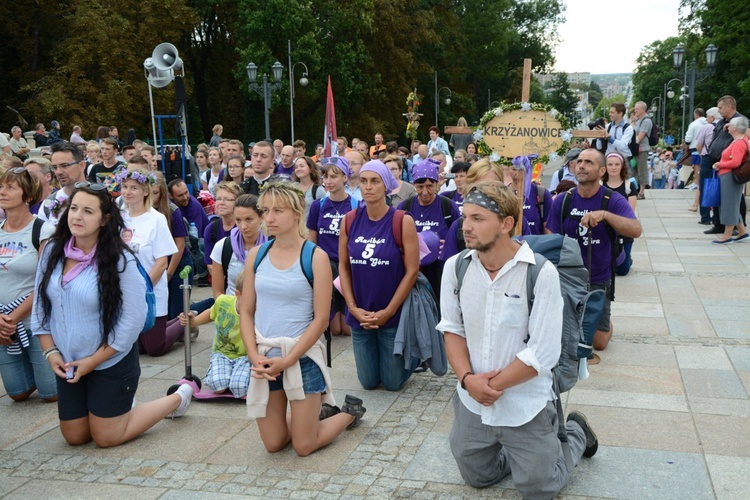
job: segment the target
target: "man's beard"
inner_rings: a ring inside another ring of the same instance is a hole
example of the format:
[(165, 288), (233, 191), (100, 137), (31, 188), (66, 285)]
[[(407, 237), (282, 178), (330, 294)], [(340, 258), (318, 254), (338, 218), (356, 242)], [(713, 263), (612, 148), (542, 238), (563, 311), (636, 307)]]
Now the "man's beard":
[(476, 250), (480, 253), (484, 253), (488, 252), (494, 248), (500, 239), (500, 235), (496, 235), (494, 239), (487, 243), (482, 243), (477, 241), (470, 243), (467, 240), (466, 244), (466, 248)]

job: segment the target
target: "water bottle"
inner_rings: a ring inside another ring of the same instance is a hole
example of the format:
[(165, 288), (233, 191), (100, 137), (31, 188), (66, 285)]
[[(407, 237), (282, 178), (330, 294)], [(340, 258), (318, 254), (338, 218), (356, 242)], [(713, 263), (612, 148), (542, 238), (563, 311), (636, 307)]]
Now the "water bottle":
[(189, 236), (194, 239), (197, 240), (199, 239), (199, 234), (195, 223), (191, 221), (189, 229)]

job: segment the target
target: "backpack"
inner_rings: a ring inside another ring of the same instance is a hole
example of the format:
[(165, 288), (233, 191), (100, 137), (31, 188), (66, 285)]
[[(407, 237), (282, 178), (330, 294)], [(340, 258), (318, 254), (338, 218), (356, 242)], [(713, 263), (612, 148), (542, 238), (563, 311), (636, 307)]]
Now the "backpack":
[[(634, 130), (629, 143), (628, 142), (628, 147), (633, 158), (637, 157), (640, 151), (640, 147), (637, 141), (637, 132)], [(623, 132), (627, 126), (630, 126), (626, 123), (623, 127)]]
[[(183, 216), (182, 218), (186, 233), (185, 240), (186, 249), (191, 250), (192, 246), (190, 240), (189, 233), (190, 225), (187, 219)], [(174, 203), (170, 202), (169, 203), (170, 215), (173, 215), (175, 211), (179, 209)]]
[(649, 119), (649, 121), (651, 121), (652, 125), (650, 133), (648, 137), (648, 140), (649, 146), (655, 146), (658, 144), (659, 140), (659, 126), (653, 122), (653, 121)]
[[(612, 255), (611, 258), (611, 285), (609, 297), (610, 301), (615, 301), (615, 291), (616, 263), (618, 257), (623, 250), (624, 243), (622, 239), (610, 225), (603, 221), (609, 238)], [(563, 234), (565, 220), (569, 215), (573, 194), (576, 188), (572, 188), (565, 193), (561, 210), (560, 234)], [(604, 186), (605, 191), (602, 200), (600, 210), (607, 211), (613, 192), (610, 188)], [(590, 266), (592, 258), (591, 254), (592, 250), (591, 244), (588, 247), (588, 260)]]
[[(555, 392), (558, 417), (558, 437), (562, 444), (567, 464), (571, 463), (560, 394), (573, 388), (578, 380), (589, 378), (585, 360), (592, 353), (593, 341), (597, 326), (605, 305), (605, 295), (603, 290), (589, 291), (589, 272), (583, 264), (579, 245), (577, 241), (564, 235), (530, 235), (523, 239), (535, 253), (536, 264), (528, 264), (526, 284), (529, 315), (534, 305), (534, 290), (539, 273), (545, 262), (550, 261), (557, 269), (560, 280), (560, 288), (563, 301), (563, 318), (561, 340), (561, 353), (557, 364), (553, 369), (553, 388)], [(457, 284), (454, 293), (460, 301), (460, 291), (463, 280), (471, 260), (468, 255), (471, 250), (464, 250), (458, 255), (455, 265)]]
[[(441, 209), (443, 217), (449, 229), (453, 222), (452, 208), (451, 205), (452, 201), (448, 198), (441, 195), (437, 195), (441, 203)], [(402, 207), (406, 211), (412, 214), (412, 209), (417, 198), (416, 194), (405, 200)]]
[[(300, 252), (300, 265), (304, 275), (308, 282), (312, 289), (314, 282), (313, 269), (313, 256), (317, 245), (305, 239)], [(253, 272), (256, 273), (259, 266), (268, 253), (276, 239), (271, 239), (260, 246), (253, 265)], [(229, 238), (226, 237), (222, 251), (222, 265), (224, 265), (225, 279), (225, 288), (226, 286), (226, 275), (232, 253), (231, 242)], [(327, 350), (327, 366), (331, 368), (331, 360), (332, 354), (331, 345), (332, 337), (328, 326), (324, 332), (326, 340)], [(226, 265), (223, 264), (226, 258)]]
[(735, 182), (739, 184), (744, 184), (750, 181), (750, 150), (750, 142), (745, 138), (746, 152), (744, 158), (744, 162), (737, 168), (732, 170), (732, 175)]
[[(392, 224), (392, 231), (396, 245), (401, 251), (403, 254), (403, 233), (402, 235), (403, 219), (405, 214), (405, 210), (396, 210), (393, 217)], [(352, 210), (345, 215), (345, 226), (348, 236), (350, 233), (350, 229), (358, 211), (358, 208)]]
[(156, 299), (153, 284), (148, 273), (142, 265), (137, 257), (133, 253), (138, 270), (146, 283), (146, 293), (145, 295), (147, 307), (147, 316), (141, 333), (145, 333), (154, 327), (156, 318)]
[(32, 243), (37, 252), (39, 251), (40, 243), (41, 230), (45, 222), (38, 218), (34, 218), (32, 230)]
[[(359, 200), (350, 195), (348, 195), (350, 199), (351, 210), (356, 210), (359, 206)], [(319, 199), (320, 209), (322, 210), (325, 200), (329, 199), (329, 197), (327, 193), (324, 197)]]

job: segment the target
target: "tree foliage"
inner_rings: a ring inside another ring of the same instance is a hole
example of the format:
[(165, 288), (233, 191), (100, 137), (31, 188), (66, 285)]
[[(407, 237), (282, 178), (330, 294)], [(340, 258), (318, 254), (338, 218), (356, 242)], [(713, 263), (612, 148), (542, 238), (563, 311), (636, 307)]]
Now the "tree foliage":
[(577, 123), (579, 118), (576, 109), (578, 100), (574, 92), (571, 90), (566, 73), (562, 72), (557, 74), (553, 81), (551, 88), (552, 89), (547, 98), (547, 103), (551, 105), (567, 118), (573, 124)]
[[(291, 40), (292, 62), (304, 62), (309, 70), (308, 87), (295, 86), (295, 136), (318, 143), (324, 117), (327, 78), (330, 74), (336, 100), (338, 128), (343, 135), (370, 138), (377, 129), (392, 139), (403, 134), (406, 95), (416, 88), (422, 103), (423, 125), (434, 123), (435, 71), (439, 86), (452, 89), (452, 105), (440, 105), (440, 124), (454, 123), (460, 115), (475, 121), (487, 109), (487, 90), (496, 101), (520, 99), (520, 75), (524, 57), (532, 59), (535, 71), (547, 70), (554, 63), (555, 27), (564, 20), (562, 0), (332, 0), (123, 0), (107, 3), (78, 0), (20, 0), (0, 4), (0, 16), (6, 20), (6, 46), (15, 48), (0, 53), (0, 95), (31, 122), (58, 119), (66, 136), (74, 123), (84, 126), (84, 137), (91, 137), (97, 125), (118, 125), (121, 129), (136, 128), (140, 137), (151, 135), (148, 89), (141, 64), (159, 42), (168, 41), (177, 46), (185, 65), (192, 142), (209, 138), (213, 124), (223, 123), (226, 136), (258, 141), (264, 135), (262, 98), (249, 89), (245, 67), (252, 60), (263, 76), (277, 60), (285, 66), (281, 87), (272, 97), (271, 124), (273, 136), (290, 139), (288, 52), (287, 40)], [(172, 86), (153, 90), (156, 114), (174, 114), (174, 90)], [(15, 115), (4, 111), (0, 121), (7, 130), (15, 119)], [(302, 64), (294, 66), (297, 81), (303, 72)], [(542, 96), (538, 85), (533, 88), (536, 97)]]

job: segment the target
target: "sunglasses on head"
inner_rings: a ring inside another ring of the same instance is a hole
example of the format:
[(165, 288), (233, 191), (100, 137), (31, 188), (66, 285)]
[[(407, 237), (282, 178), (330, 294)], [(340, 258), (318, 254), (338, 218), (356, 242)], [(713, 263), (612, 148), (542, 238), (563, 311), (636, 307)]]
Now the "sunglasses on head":
[(15, 174), (21, 174), (24, 172), (29, 172), (23, 167), (16, 167), (12, 169), (9, 171)]
[(88, 188), (97, 192), (106, 190), (107, 188), (102, 183), (79, 182), (74, 185), (75, 189)]

